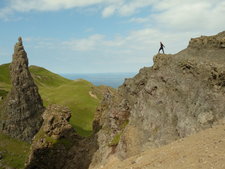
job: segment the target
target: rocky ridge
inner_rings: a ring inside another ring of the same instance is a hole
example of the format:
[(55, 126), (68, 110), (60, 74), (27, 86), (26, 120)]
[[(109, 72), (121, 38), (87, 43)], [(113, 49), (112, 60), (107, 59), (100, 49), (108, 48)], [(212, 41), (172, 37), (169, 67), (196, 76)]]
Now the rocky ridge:
[(204, 36), (199, 38), (191, 39), (187, 48), (174, 55), (158, 54), (154, 56), (154, 66), (147, 68), (143, 68), (134, 78), (126, 79), (124, 83), (118, 90), (117, 94), (109, 96), (102, 105), (99, 122), (101, 129), (98, 133), (98, 140), (99, 148), (95, 154), (91, 164), (89, 168), (104, 168), (104, 165), (112, 156), (122, 160), (138, 154), (150, 148), (157, 147), (168, 144), (174, 141), (196, 133), (200, 131), (211, 127), (217, 123), (219, 119), (224, 118), (225, 114), (225, 66), (225, 32), (222, 32), (217, 35), (208, 37)]
[(19, 38), (16, 44), (14, 49), (13, 60), (10, 66), (10, 71), (12, 86), (12, 88), (4, 102), (1, 111), (2, 109), (1, 115), (0, 130), (4, 133), (12, 137), (29, 142), (31, 142), (32, 138), (38, 131), (42, 123), (42, 119), (41, 115), (44, 110), (42, 100), (38, 92), (38, 89), (33, 80), (28, 68), (28, 61), (27, 54), (23, 47), (22, 38)]

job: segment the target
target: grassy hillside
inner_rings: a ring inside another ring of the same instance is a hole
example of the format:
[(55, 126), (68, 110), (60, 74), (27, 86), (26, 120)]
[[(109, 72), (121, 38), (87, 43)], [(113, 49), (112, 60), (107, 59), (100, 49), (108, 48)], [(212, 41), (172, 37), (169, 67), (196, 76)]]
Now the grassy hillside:
[(29, 68), (30, 72), (31, 72), (36, 84), (39, 86), (37, 87), (57, 87), (65, 83), (67, 83), (71, 81), (72, 80), (69, 80), (58, 75), (51, 72), (44, 68), (36, 66), (30, 66)]
[(0, 65), (0, 95), (1, 97), (1, 93), (4, 91), (8, 91), (10, 88), (10, 79), (9, 68), (9, 64), (2, 64), (4, 65)]
[[(3, 166), (8, 166), (19, 169), (22, 168), (24, 168), (24, 163), (26, 160), (27, 159), (30, 147), (31, 146), (27, 143), (11, 138), (1, 133), (0, 134), (0, 151), (3, 158), (4, 159), (0, 160), (0, 164), (5, 165)], [(2, 169), (1, 167), (0, 165), (0, 169)]]
[[(50, 104), (59, 104), (64, 105), (70, 108), (72, 112), (72, 116), (70, 121), (80, 135), (86, 136), (92, 129), (92, 125), (93, 115), (102, 97), (102, 92), (104, 89), (100, 87), (95, 86), (89, 82), (84, 80), (77, 80), (75, 81), (64, 78), (45, 69), (40, 67), (34, 66), (30, 66), (30, 71), (35, 82), (38, 85), (40, 94), (44, 102), (44, 105), (47, 106)], [(10, 89), (9, 64), (0, 65), (0, 96), (5, 96)], [(90, 92), (97, 96), (96, 97), (90, 96)]]
[(55, 103), (68, 106), (71, 110), (72, 112), (72, 116), (70, 122), (77, 130), (79, 134), (84, 135), (92, 130), (92, 125), (93, 115), (99, 102), (99, 99), (96, 99), (90, 96), (89, 92), (93, 90), (94, 86), (90, 83), (86, 81), (82, 80), (78, 80), (80, 81), (72, 81), (64, 84), (57, 87), (40, 87), (40, 93), (43, 99), (46, 106), (50, 104)]
[[(72, 115), (70, 122), (74, 127), (78, 133), (83, 136), (89, 136), (92, 132), (92, 126), (93, 116), (95, 111), (101, 100), (103, 95), (103, 91), (105, 91), (106, 87), (97, 87), (87, 81), (83, 80), (77, 80), (75, 81), (66, 79), (43, 68), (35, 66), (30, 66), (30, 71), (35, 82), (39, 88), (39, 92), (43, 100), (45, 106), (52, 104), (58, 104), (66, 106), (70, 108)], [(2, 163), (10, 165), (16, 168), (22, 168), (22, 167), (27, 156), (27, 152), (29, 149), (29, 145), (18, 141), (4, 135), (0, 133), (0, 152), (5, 152), (4, 157), (0, 164)], [(0, 65), (0, 98), (1, 96), (5, 97), (7, 93), (11, 88), (9, 72), (9, 64)], [(0, 99), (0, 103), (2, 102)]]
[(0, 76), (0, 82), (2, 82), (6, 84), (9, 84), (10, 83), (10, 79), (8, 78), (10, 78), (9, 71), (9, 64), (2, 64), (4, 65), (0, 65), (0, 73), (1, 71)]

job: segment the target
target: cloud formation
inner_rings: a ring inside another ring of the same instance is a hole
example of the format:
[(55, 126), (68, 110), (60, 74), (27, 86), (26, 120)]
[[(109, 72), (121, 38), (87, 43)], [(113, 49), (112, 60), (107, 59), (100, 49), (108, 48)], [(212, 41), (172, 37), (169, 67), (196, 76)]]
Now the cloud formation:
[(6, 18), (16, 12), (44, 11), (53, 11), (62, 10), (80, 7), (89, 7), (95, 5), (100, 6), (99, 11), (102, 15), (102, 17), (106, 18), (114, 15), (127, 16), (131, 16), (136, 13), (143, 8), (148, 8), (149, 15), (145, 17), (130, 18), (130, 22), (143, 23), (154, 22), (155, 26), (164, 27), (169, 29), (173, 28), (177, 28), (182, 30), (199, 29), (206, 29), (221, 28), (225, 23), (224, 15), (225, 11), (225, 0), (198, 0), (200, 1), (192, 0), (159, 0), (161, 1), (155, 0), (6, 0), (6, 6), (0, 9), (0, 18)]

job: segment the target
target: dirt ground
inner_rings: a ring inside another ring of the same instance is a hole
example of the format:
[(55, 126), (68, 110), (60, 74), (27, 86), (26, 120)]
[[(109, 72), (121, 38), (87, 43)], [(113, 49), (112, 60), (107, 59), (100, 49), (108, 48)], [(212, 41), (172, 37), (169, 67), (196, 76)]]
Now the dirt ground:
[(196, 134), (174, 142), (165, 146), (158, 148), (148, 150), (139, 155), (135, 156), (123, 161), (118, 160), (116, 157), (112, 157), (105, 166), (101, 166), (100, 168), (107, 169), (225, 169), (225, 124), (221, 124), (209, 129), (203, 131)]

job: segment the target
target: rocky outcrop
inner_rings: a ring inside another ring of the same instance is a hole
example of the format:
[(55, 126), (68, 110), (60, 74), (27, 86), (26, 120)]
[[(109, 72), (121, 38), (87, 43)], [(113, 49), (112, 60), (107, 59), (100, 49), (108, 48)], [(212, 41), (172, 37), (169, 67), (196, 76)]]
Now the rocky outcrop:
[(69, 124), (69, 120), (71, 116), (70, 110), (62, 106), (56, 105), (50, 105), (46, 110), (43, 115), (44, 122), (39, 132), (35, 136), (31, 148), (31, 152), (25, 168), (28, 169), (87, 169), (91, 161), (92, 157), (94, 153), (97, 149), (97, 143), (95, 135), (91, 137), (87, 138), (77, 135), (73, 127)]
[(202, 36), (199, 38), (192, 38), (189, 43), (189, 48), (206, 49), (216, 49), (216, 48), (218, 49), (225, 48), (225, 32), (222, 32), (217, 35), (213, 36)]
[(74, 131), (72, 126), (68, 122), (71, 116), (70, 111), (66, 108), (61, 106), (53, 105), (49, 107), (44, 111), (43, 116), (44, 121), (42, 126), (38, 133), (35, 136), (32, 143), (31, 152), (25, 168), (28, 169), (62, 169), (65, 164), (67, 153), (72, 143), (72, 138)]
[(225, 31), (215, 36), (195, 38), (190, 41), (188, 48), (174, 55), (158, 54), (154, 57), (154, 65), (151, 67), (145, 67), (133, 78), (125, 80), (124, 84), (119, 88), (117, 94), (110, 96), (102, 107), (99, 123), (102, 129), (98, 133), (98, 140), (99, 148), (95, 155), (89, 168), (103, 168), (105, 162), (113, 155), (121, 159), (125, 159), (141, 152), (149, 148), (161, 146), (211, 127), (220, 119), (225, 117), (225, 106), (224, 102), (225, 98), (225, 50), (224, 45)]
[(42, 119), (41, 115), (44, 110), (42, 100), (38, 92), (38, 89), (33, 80), (28, 68), (28, 60), (27, 55), (23, 47), (22, 38), (19, 38), (16, 44), (14, 49), (13, 60), (10, 66), (10, 74), (11, 76), (12, 88), (7, 97), (3, 105), (1, 116), (0, 130), (10, 136), (29, 142), (31, 141), (33, 137), (38, 131), (42, 123)]

